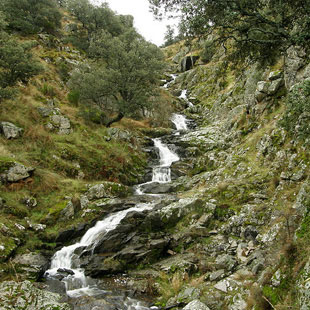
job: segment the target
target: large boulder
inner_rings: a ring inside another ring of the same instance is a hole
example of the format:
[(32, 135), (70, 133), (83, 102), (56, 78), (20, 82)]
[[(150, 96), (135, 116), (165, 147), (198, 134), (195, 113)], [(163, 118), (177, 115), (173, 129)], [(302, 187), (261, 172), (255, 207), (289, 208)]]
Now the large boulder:
[(9, 122), (0, 122), (0, 133), (3, 134), (6, 139), (12, 139), (20, 137), (23, 131), (23, 129), (18, 127), (13, 124)]
[(24, 254), (16, 256), (13, 261), (13, 262), (17, 267), (20, 272), (19, 273), (24, 275), (27, 279), (38, 280), (44, 273), (47, 270), (49, 263), (48, 259), (42, 255), (38, 253), (27, 253), (29, 254)]

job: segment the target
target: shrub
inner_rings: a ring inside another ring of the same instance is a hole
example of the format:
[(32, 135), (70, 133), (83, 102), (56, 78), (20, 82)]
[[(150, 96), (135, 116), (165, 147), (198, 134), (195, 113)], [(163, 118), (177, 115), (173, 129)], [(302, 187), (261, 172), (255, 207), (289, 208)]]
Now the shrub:
[(78, 106), (79, 101), (80, 97), (80, 92), (76, 90), (71, 90), (73, 91), (70, 91), (67, 97), (69, 102), (74, 105), (77, 106)]

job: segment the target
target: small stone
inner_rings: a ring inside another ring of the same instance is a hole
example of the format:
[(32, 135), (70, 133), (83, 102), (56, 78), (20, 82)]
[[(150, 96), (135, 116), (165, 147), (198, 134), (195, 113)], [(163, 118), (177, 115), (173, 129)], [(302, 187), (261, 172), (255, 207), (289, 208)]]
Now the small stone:
[(224, 280), (222, 281), (221, 281), (215, 284), (214, 287), (219, 290), (226, 293), (228, 288), (228, 286), (225, 280)]
[(268, 77), (268, 80), (272, 81), (275, 80), (282, 78), (283, 74), (283, 72), (281, 71), (274, 71), (270, 72), (270, 73)]
[(16, 223), (15, 222), (15, 227), (22, 231), (26, 229), (25, 228), (23, 225)]
[(197, 299), (198, 300), (194, 300), (188, 304), (182, 309), (185, 310), (210, 310), (210, 308), (203, 303), (201, 302)]
[(219, 269), (221, 270), (218, 270), (214, 272), (213, 271), (210, 275), (210, 281), (214, 281), (219, 280), (224, 277), (225, 273), (225, 270), (223, 269)]

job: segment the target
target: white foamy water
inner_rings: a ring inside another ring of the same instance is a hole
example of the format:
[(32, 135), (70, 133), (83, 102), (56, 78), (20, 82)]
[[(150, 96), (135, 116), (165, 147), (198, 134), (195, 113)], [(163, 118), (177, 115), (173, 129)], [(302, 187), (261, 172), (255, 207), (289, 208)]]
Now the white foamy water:
[(172, 80), (163, 85), (163, 88), (168, 88), (175, 80), (177, 76), (176, 74), (172, 74), (170, 75), (172, 79)]
[[(78, 251), (77, 249), (86, 247), (88, 250), (92, 250), (106, 233), (116, 228), (129, 212), (138, 211), (150, 210), (153, 208), (153, 204), (139, 204), (134, 207), (114, 213), (108, 216), (103, 220), (96, 223), (96, 225), (87, 231), (78, 243), (65, 247), (54, 254), (51, 264), (51, 268), (45, 272), (47, 277), (54, 278), (58, 273), (58, 269), (67, 269), (73, 271), (74, 274), (66, 276), (62, 281), (65, 283), (68, 296), (73, 297), (86, 296), (84, 295), (94, 296), (102, 293), (102, 291), (95, 286), (88, 285), (88, 282), (83, 269), (80, 266)], [(138, 307), (133, 309), (139, 309)]]
[(158, 166), (153, 167), (152, 181), (141, 184), (137, 186), (136, 191), (136, 195), (140, 195), (144, 194), (143, 189), (143, 185), (148, 184), (155, 182), (160, 183), (167, 183), (171, 182), (171, 171), (170, 167), (173, 162), (179, 161), (179, 156), (172, 151), (171, 151), (167, 145), (163, 143), (162, 142), (160, 138), (156, 138), (158, 139), (153, 139), (154, 145), (159, 151), (160, 162)]
[(193, 107), (194, 106), (189, 100), (187, 97), (187, 92), (189, 91), (185, 90), (182, 90), (181, 95), (177, 98), (185, 100), (189, 107)]
[(177, 130), (188, 130), (188, 127), (186, 121), (187, 121), (185, 116), (180, 114), (173, 114), (171, 120), (175, 125)]

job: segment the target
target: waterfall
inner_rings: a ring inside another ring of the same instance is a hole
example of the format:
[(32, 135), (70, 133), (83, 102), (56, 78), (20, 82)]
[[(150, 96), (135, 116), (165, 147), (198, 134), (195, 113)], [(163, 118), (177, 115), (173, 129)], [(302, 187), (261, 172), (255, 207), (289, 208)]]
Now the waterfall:
[(159, 139), (154, 139), (154, 146), (159, 149), (160, 161), (160, 165), (153, 168), (153, 173), (152, 182), (166, 183), (171, 181), (171, 172), (170, 167), (173, 162), (179, 161), (179, 157), (173, 152), (169, 149), (167, 145), (163, 144), (161, 140)]
[(76, 253), (78, 249), (85, 248), (88, 250), (92, 250), (105, 234), (114, 229), (120, 224), (121, 220), (125, 218), (128, 213), (133, 211), (137, 211), (141, 212), (145, 210), (150, 210), (153, 208), (153, 204), (144, 204), (140, 203), (134, 207), (111, 214), (101, 221), (98, 221), (96, 225), (88, 230), (81, 239), (80, 241), (75, 244), (63, 248), (54, 254), (52, 260), (50, 269), (46, 271), (46, 278), (57, 278), (59, 272), (64, 271), (69, 274), (62, 280), (66, 286), (67, 295), (70, 297), (77, 297), (86, 295), (91, 296), (101, 294), (102, 292), (98, 287), (89, 285), (83, 269), (80, 268), (79, 255)]

